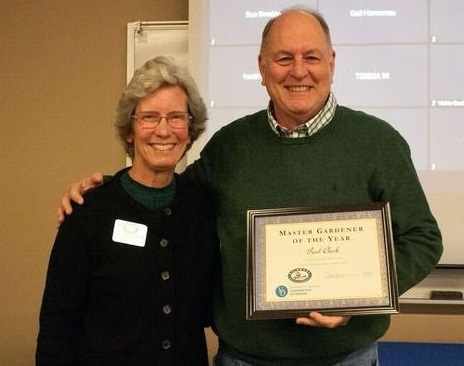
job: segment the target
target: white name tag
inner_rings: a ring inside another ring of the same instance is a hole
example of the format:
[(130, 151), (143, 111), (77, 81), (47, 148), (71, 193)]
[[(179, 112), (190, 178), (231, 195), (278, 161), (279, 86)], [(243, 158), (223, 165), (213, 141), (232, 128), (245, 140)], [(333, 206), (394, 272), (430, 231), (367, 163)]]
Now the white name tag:
[(145, 245), (147, 234), (147, 227), (146, 225), (123, 220), (117, 219), (116, 218), (113, 231), (112, 240), (115, 242), (131, 245), (142, 247), (146, 246)]

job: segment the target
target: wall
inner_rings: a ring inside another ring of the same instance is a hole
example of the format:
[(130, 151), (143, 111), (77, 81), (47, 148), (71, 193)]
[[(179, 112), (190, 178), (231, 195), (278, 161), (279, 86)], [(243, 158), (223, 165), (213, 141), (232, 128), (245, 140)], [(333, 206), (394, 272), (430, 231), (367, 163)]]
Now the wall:
[(122, 147), (116, 139), (113, 124), (114, 110), (126, 77), (126, 22), (141, 20), (168, 21), (188, 19), (188, 0), (137, 0), (125, 1), (103, 0), (50, 0), (44, 1), (0, 0), (0, 106), (1, 140), (0, 221), (2, 229), (0, 236), (0, 361), (1, 365), (33, 365), (39, 311), (49, 253), (55, 236), (55, 210), (67, 184), (94, 171), (114, 172), (125, 164)]

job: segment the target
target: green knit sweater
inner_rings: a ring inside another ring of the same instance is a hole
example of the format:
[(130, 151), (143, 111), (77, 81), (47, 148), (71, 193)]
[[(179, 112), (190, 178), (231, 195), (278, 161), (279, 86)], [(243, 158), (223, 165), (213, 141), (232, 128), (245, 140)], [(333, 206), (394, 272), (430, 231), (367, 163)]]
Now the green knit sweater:
[(334, 118), (326, 127), (309, 137), (293, 139), (279, 137), (271, 130), (264, 110), (240, 119), (224, 127), (213, 136), (201, 153), (201, 158), (187, 169), (186, 174), (192, 179), (206, 186), (213, 196), (217, 212), (218, 231), (220, 236), (223, 274), (221, 289), (217, 291), (215, 303), (215, 329), (223, 346), (232, 354), (253, 364), (274, 365), (332, 365), (351, 352), (369, 345), (383, 335), (389, 327), (389, 315), (354, 315), (346, 326), (333, 329), (323, 329), (296, 325), (294, 320), (246, 320), (246, 274), (247, 210), (283, 207), (310, 207), (339, 204), (356, 204), (372, 202), (390, 202), (399, 287), (400, 294), (418, 283), (434, 268), (442, 252), (441, 234), (431, 213), (411, 160), (409, 147), (403, 138), (387, 123), (367, 114), (338, 106)]

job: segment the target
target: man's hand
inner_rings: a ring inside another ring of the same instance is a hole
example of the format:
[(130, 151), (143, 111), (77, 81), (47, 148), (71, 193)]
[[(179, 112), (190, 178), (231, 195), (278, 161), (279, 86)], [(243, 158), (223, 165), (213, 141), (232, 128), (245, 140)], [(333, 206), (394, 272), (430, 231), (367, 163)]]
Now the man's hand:
[(79, 181), (74, 182), (69, 185), (65, 194), (61, 200), (61, 204), (57, 211), (57, 215), (58, 227), (64, 220), (66, 215), (70, 215), (72, 212), (71, 200), (79, 204), (83, 204), (84, 201), (83, 196), (84, 193), (102, 184), (103, 180), (103, 176), (100, 172), (95, 172), (89, 177), (83, 179)]
[(317, 327), (326, 328), (332, 329), (337, 327), (346, 325), (351, 317), (349, 316), (333, 316), (323, 315), (318, 312), (310, 312), (308, 318), (296, 318), (296, 324), (301, 324), (301, 325)]

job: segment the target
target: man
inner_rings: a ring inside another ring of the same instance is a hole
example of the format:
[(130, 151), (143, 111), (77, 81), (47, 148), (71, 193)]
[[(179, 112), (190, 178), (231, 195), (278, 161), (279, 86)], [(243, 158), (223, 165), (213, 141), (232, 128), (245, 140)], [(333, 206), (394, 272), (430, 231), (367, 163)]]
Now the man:
[[(377, 363), (376, 341), (389, 329), (389, 315), (352, 316), (326, 316), (312, 311), (307, 318), (299, 318), (295, 321), (283, 320), (246, 321), (246, 212), (251, 209), (390, 202), (399, 288), (401, 294), (422, 280), (434, 268), (442, 253), (441, 236), (415, 172), (407, 143), (389, 124), (372, 116), (338, 105), (331, 90), (335, 64), (335, 53), (332, 48), (329, 30), (323, 18), (316, 12), (300, 8), (291, 8), (265, 25), (258, 61), (263, 83), (270, 97), (268, 109), (236, 120), (216, 133), (202, 151), (200, 159), (187, 168), (185, 175), (207, 188), (215, 203), (223, 269), (222, 288), (217, 291), (214, 306), (214, 329), (219, 338), (218, 365), (372, 365)], [(70, 190), (70, 196), (81, 201), (76, 183)], [(69, 213), (70, 209), (66, 196), (61, 206)], [(84, 179), (83, 186), (98, 183)]]

